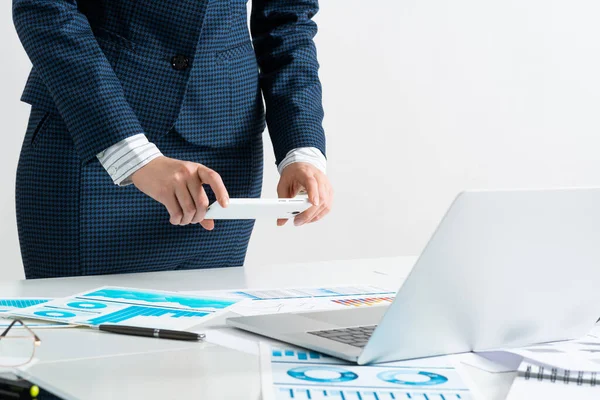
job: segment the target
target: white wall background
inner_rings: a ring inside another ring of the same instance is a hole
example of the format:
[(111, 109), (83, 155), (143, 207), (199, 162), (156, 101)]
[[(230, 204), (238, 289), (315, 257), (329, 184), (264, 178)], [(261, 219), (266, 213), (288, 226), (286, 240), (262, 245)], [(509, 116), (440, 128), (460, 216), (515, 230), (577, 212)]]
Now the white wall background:
[[(506, 0), (501, 2), (425, 0), (392, 1), (322, 0), (316, 19), (320, 26), (317, 41), (324, 90), (325, 126), (328, 137), (328, 172), (336, 193), (333, 213), (319, 224), (297, 228), (290, 225), (278, 229), (273, 221), (258, 221), (247, 256), (247, 265), (254, 269), (272, 263), (418, 254), (454, 196), (465, 188), (508, 188), (600, 185), (600, 26), (597, 22), (600, 4), (592, 0)], [(12, 26), (10, 1), (0, 3), (0, 107), (2, 143), (0, 150), (0, 250), (2, 254), (0, 280), (22, 278), (14, 209), (14, 180), (19, 151), (30, 106), (18, 102), (30, 65)], [(264, 197), (274, 197), (277, 178), (271, 147), (267, 142)]]

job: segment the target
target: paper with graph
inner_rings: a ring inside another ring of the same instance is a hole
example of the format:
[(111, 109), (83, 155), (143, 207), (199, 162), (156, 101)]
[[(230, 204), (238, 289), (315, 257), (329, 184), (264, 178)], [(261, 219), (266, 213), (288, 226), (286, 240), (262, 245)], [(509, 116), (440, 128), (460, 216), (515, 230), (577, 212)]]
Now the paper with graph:
[[(25, 308), (38, 305), (53, 300), (49, 298), (31, 297), (12, 297), (10, 298), (6, 297), (4, 298), (0, 298), (0, 332), (9, 327), (14, 319), (8, 314), (8, 311)], [(23, 321), (29, 328), (47, 328), (68, 327), (68, 325), (51, 322), (22, 319)], [(18, 328), (22, 325), (14, 325)]]
[(279, 348), (261, 344), (261, 374), (264, 400), (319, 400), (391, 400), (395, 399), (444, 400), (469, 400), (475, 397), (464, 379), (455, 366), (452, 357), (439, 357), (366, 366), (360, 366), (314, 352), (292, 347)]
[(102, 324), (117, 324), (167, 329), (186, 329), (203, 322), (226, 309), (241, 300), (230, 298), (226, 299), (215, 296), (203, 296), (151, 290), (116, 287), (103, 287), (69, 297), (50, 301), (31, 307), (11, 310), (7, 313), (23, 317), (81, 325), (94, 326)]
[(393, 301), (396, 292), (381, 287), (365, 285), (353, 285), (349, 286), (321, 287), (312, 287), (277, 289), (244, 289), (221, 291), (185, 292), (190, 294), (203, 295), (208, 295), (247, 301), (241, 301), (231, 307), (231, 311), (244, 316), (284, 313), (317, 311), (388, 305)]
[(27, 298), (20, 297), (12, 297), (8, 298), (0, 298), (0, 314), (9, 311), (16, 309), (20, 309), (29, 307), (33, 306), (47, 302), (53, 299), (48, 298), (34, 297)]

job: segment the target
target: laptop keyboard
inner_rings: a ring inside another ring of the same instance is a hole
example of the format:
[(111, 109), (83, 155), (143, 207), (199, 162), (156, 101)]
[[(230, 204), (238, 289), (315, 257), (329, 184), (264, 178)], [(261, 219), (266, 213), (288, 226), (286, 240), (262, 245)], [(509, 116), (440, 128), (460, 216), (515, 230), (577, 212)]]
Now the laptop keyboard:
[(327, 330), (307, 332), (310, 334), (336, 341), (356, 347), (364, 348), (376, 327), (376, 325), (371, 326), (367, 326), (347, 328)]

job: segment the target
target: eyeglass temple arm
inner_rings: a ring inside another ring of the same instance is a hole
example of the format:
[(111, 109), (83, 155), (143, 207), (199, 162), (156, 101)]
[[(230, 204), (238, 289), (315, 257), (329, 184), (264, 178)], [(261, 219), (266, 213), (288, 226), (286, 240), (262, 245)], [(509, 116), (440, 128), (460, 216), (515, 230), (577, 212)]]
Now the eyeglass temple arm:
[(10, 329), (17, 323), (21, 324), (24, 328), (28, 330), (34, 337), (37, 343), (41, 342), (40, 338), (28, 327), (25, 323), (18, 319), (14, 319), (10, 325), (0, 334), (0, 339), (6, 336)]
[(18, 322), (22, 324), (23, 324), (20, 320), (14, 319), (11, 324), (0, 334), (0, 338), (6, 336), (6, 335), (13, 326)]

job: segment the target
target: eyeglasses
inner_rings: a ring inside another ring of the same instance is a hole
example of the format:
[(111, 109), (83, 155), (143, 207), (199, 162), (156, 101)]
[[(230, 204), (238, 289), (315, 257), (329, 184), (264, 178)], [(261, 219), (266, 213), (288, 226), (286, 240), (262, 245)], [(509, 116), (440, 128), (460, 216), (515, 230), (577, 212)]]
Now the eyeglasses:
[(18, 367), (27, 364), (33, 359), (36, 349), (41, 343), (40, 338), (28, 327), (21, 320), (15, 319), (0, 335), (0, 367)]

